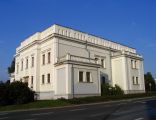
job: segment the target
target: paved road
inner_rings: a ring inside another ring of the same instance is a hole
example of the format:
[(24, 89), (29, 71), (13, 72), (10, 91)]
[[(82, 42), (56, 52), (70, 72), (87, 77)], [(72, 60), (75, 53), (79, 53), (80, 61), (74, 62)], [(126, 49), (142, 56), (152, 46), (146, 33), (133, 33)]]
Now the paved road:
[(0, 112), (0, 120), (156, 120), (156, 98), (145, 98), (147, 99), (137, 100), (131, 100), (119, 102), (103, 103), (88, 105), (79, 106), (60, 108), (53, 108), (49, 109), (33, 110), (26, 111), (6, 112)]

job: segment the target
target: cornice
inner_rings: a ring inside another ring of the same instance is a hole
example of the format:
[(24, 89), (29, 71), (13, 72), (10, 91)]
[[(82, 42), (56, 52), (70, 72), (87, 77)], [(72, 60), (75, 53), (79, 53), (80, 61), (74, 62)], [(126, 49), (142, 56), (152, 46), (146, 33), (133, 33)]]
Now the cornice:
[(111, 56), (111, 58), (116, 58), (123, 57), (127, 57), (133, 59), (139, 60), (143, 61), (144, 59), (141, 57), (134, 56), (130, 55), (122, 54), (121, 55)]
[(100, 64), (96, 64), (83, 62), (78, 61), (66, 60), (64, 61), (55, 63), (55, 64), (53, 65), (58, 66), (65, 64), (69, 64), (80, 65), (89, 67), (100, 68), (102, 66)]

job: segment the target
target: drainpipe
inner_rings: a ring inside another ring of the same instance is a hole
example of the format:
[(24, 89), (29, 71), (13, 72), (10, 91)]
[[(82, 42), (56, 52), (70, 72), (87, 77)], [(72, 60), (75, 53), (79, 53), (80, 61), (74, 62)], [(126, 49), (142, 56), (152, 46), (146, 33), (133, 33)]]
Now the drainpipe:
[(112, 74), (112, 61), (111, 50), (111, 46), (109, 49), (110, 61), (110, 75), (111, 85), (113, 85)]
[(72, 73), (71, 77), (72, 81), (72, 93), (73, 99), (75, 97), (74, 84), (74, 72), (73, 63), (72, 65)]
[(90, 62), (90, 52), (87, 48), (87, 39), (86, 42), (85, 48), (88, 53), (89, 60)]

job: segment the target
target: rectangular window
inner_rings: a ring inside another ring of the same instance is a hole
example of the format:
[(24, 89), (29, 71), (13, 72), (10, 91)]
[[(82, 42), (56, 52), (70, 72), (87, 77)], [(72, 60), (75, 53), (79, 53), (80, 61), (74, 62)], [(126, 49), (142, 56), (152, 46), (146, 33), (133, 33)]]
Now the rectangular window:
[(17, 64), (17, 73), (18, 75), (19, 68), (19, 64)]
[(140, 84), (138, 82), (138, 77), (136, 77), (136, 84)]
[(133, 68), (133, 60), (131, 60), (131, 68)]
[(44, 84), (45, 77), (46, 76), (42, 75), (42, 84)]
[(105, 59), (101, 59), (101, 64), (103, 68), (107, 68), (106, 67)]
[(138, 67), (137, 60), (131, 60), (131, 66), (133, 69), (137, 69)]
[(135, 77), (133, 75), (132, 79), (134, 85), (135, 83)]
[(47, 74), (47, 83), (50, 83), (50, 74)]
[(87, 82), (91, 82), (91, 79), (90, 72), (86, 72), (86, 76)]
[(101, 64), (103, 68), (104, 65), (104, 61), (105, 60), (101, 59)]
[(31, 76), (31, 85), (33, 85), (33, 76)]
[(45, 65), (45, 54), (43, 54), (42, 57), (42, 64)]
[(21, 71), (23, 71), (23, 59), (21, 62)]
[(48, 52), (48, 63), (52, 62), (51, 61), (51, 54), (52, 53)]
[(26, 60), (26, 69), (28, 69), (28, 57)]
[(79, 82), (83, 82), (83, 71), (79, 71)]
[(95, 58), (95, 63), (98, 64), (98, 58)]
[(34, 57), (32, 57), (32, 65), (30, 66), (34, 67)]
[(137, 70), (137, 61), (135, 61), (135, 67)]

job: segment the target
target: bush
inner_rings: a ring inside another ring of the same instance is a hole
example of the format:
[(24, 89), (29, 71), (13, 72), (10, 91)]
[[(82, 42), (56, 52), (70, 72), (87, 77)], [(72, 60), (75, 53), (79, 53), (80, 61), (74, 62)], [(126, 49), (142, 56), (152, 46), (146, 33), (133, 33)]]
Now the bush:
[(2, 105), (6, 104), (7, 100), (7, 85), (2, 82), (0, 82), (0, 105)]
[(123, 95), (124, 93), (124, 91), (117, 85), (115, 85), (115, 87), (110, 86), (112, 85), (106, 84), (102, 84), (101, 87), (101, 95), (103, 96), (116, 95)]
[(109, 95), (110, 95), (110, 90), (111, 86), (108, 84), (102, 84), (101, 87), (101, 94), (102, 96)]
[(34, 101), (34, 92), (28, 88), (26, 84), (21, 82), (14, 82), (8, 85), (6, 84), (1, 84), (0, 87), (1, 85), (0, 89), (0, 93), (2, 92), (2, 94), (0, 94), (0, 103), (2, 105), (20, 104), (22, 104)]
[(114, 86), (115, 90), (115, 95), (123, 95), (124, 93), (124, 92), (121, 88), (121, 87), (115, 84), (115, 88)]

